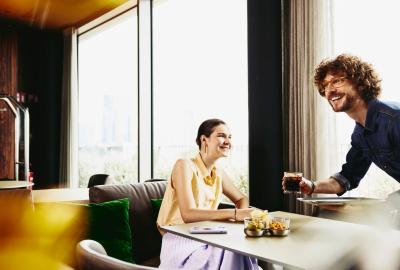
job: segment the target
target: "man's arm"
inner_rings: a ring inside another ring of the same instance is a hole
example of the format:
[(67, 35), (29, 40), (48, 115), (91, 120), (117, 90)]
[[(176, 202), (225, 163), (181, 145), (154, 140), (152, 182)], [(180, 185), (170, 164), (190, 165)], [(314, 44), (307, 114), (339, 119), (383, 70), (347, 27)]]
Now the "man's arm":
[[(301, 192), (306, 194), (317, 193), (323, 193), (336, 194), (344, 192), (345, 190), (339, 183), (336, 179), (332, 178), (315, 181), (312, 183), (312, 181), (303, 178), (303, 179), (300, 183)], [(314, 182), (314, 187), (313, 189), (313, 184)]]
[[(333, 175), (330, 178), (316, 181), (311, 181), (305, 178), (304, 177), (300, 183), (301, 192), (305, 194), (318, 193), (331, 193), (341, 195), (348, 190), (350, 190), (358, 186), (359, 182), (364, 176), (368, 170), (372, 162), (368, 154), (363, 151), (369, 151), (369, 149), (360, 147), (360, 140), (359, 135), (352, 133), (351, 147), (346, 156), (346, 163), (343, 164), (340, 172)], [(283, 177), (282, 182), (282, 187), (285, 191), (285, 180)]]
[[(369, 168), (372, 162), (368, 154), (370, 150), (366, 146), (362, 146), (363, 144), (359, 136), (354, 131), (351, 138), (351, 147), (346, 156), (346, 162), (342, 165), (342, 169), (340, 172), (333, 174), (330, 178), (314, 182), (314, 193), (335, 193), (340, 196), (345, 192), (352, 189), (357, 187), (360, 181), (365, 175)], [(308, 182), (311, 188), (312, 190), (312, 183)]]

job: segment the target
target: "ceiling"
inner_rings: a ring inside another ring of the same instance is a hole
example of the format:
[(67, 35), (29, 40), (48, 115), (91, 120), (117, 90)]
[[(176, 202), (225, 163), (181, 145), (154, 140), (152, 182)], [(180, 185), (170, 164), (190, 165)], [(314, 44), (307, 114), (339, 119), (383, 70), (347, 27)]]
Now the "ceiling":
[(80, 26), (94, 19), (119, 6), (129, 1), (127, 0), (0, 0), (0, 17), (25, 22), (33, 26), (49, 29), (62, 29), (71, 26)]

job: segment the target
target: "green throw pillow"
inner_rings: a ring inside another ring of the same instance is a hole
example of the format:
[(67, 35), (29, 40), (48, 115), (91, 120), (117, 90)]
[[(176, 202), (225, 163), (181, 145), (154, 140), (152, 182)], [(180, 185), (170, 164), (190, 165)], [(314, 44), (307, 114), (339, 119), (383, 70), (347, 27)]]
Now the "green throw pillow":
[(159, 213), (159, 212), (162, 202), (163, 199), (151, 199), (151, 203), (153, 211), (153, 215), (155, 219), (156, 221)]
[(100, 203), (93, 203), (86, 205), (89, 209), (88, 215), (89, 219), (88, 238), (95, 240), (102, 244), (109, 256), (129, 262), (134, 262), (132, 255), (132, 242), (131, 231), (129, 223), (129, 200), (126, 198), (117, 200)]

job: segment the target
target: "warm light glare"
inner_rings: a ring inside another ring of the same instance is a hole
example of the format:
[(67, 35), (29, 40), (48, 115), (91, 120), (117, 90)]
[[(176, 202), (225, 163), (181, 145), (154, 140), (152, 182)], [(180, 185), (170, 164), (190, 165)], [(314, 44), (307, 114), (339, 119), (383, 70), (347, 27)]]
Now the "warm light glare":
[(30, 202), (8, 196), (0, 196), (0, 269), (14, 270), (21, 269), (39, 270), (60, 269), (68, 269), (67, 265), (73, 265), (75, 246), (79, 240), (83, 239), (86, 227), (82, 222), (86, 219), (82, 208), (73, 205), (48, 203), (36, 205), (35, 210)]

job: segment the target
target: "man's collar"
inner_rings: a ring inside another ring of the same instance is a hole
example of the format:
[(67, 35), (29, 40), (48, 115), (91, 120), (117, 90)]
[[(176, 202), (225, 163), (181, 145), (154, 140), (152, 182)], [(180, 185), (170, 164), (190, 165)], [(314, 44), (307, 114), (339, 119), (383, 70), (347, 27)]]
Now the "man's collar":
[(379, 105), (380, 102), (376, 99), (372, 99), (374, 100), (369, 101), (368, 106), (366, 119), (365, 124), (365, 129), (369, 130), (370, 131), (374, 131), (375, 127), (376, 109)]

